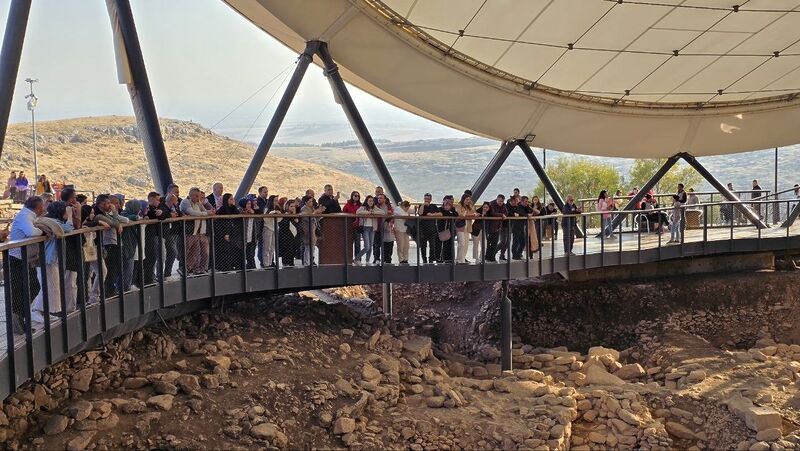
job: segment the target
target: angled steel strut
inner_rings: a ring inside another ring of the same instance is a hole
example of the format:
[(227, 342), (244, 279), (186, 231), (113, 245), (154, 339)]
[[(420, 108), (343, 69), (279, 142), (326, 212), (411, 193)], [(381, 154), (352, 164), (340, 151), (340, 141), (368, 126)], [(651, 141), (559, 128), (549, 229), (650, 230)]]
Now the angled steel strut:
[[(474, 184), (472, 190), (473, 199), (478, 199), (484, 192), (515, 147), (519, 146), (525, 155), (540, 180), (541, 180), (546, 191), (551, 196), (552, 200), (562, 212), (564, 205), (564, 200), (527, 142), (522, 139), (505, 141)], [(576, 233), (577, 237), (583, 238), (583, 230), (577, 225)]]
[(18, 73), (19, 66), (32, 0), (11, 0), (0, 57), (0, 157), (1, 157), (10, 114), (16, 80)]
[[(739, 198), (717, 179), (703, 166), (697, 160), (694, 156), (684, 152), (685, 153), (679, 153), (667, 159), (665, 163), (628, 203), (622, 211), (627, 211), (636, 210), (646, 194), (657, 184), (680, 159), (684, 160), (691, 166), (711, 185), (730, 202), (737, 202), (734, 206), (751, 222), (760, 229), (767, 228), (766, 224), (749, 208), (745, 205), (741, 203)], [(617, 213), (612, 222), (612, 230), (619, 226), (625, 216)]]
[(386, 191), (394, 202), (400, 202), (402, 198), (374, 141), (351, 97), (325, 42), (317, 41), (309, 41), (304, 52), (300, 56), (294, 73), (285, 91), (269, 125), (237, 190), (236, 197), (241, 199), (251, 188), (257, 175), (261, 168), (309, 64), (312, 62), (314, 55), (318, 55), (325, 66), (325, 74), (329, 81), (337, 102), (340, 103), (353, 129)]
[(133, 106), (138, 128), (142, 136), (145, 153), (156, 190), (162, 193), (166, 193), (168, 187), (173, 181), (157, 113), (135, 24), (129, 0), (115, 0), (107, 2), (113, 30), (119, 29), (124, 45), (124, 58), (127, 62), (130, 77), (125, 74), (120, 74), (122, 78), (129, 78), (125, 80)]

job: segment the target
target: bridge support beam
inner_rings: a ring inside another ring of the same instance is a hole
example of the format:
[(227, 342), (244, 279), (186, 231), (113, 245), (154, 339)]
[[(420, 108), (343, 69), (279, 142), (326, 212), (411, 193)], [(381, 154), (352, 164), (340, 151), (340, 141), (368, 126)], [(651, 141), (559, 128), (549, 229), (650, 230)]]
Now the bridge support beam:
[(279, 130), (306, 72), (308, 67), (319, 47), (319, 41), (309, 41), (304, 51), (299, 57), (292, 77), (289, 82), (266, 130), (258, 146), (242, 180), (235, 194), (236, 199), (240, 199), (246, 195), (252, 187)]
[(782, 228), (786, 228), (791, 227), (796, 220), (800, 214), (800, 203), (797, 203), (792, 210), (784, 223), (780, 224)]
[(391, 283), (382, 283), (382, 308), (385, 315), (391, 317), (393, 312), (393, 292)]
[[(135, 114), (138, 128), (141, 134), (146, 157), (156, 190), (162, 193), (166, 193), (167, 187), (172, 184), (173, 180), (155, 106), (139, 40), (129, 0), (116, 0), (107, 3), (109, 13), (115, 38), (120, 82), (127, 85)], [(117, 40), (121, 36), (121, 43)]]
[(325, 74), (329, 81), (337, 103), (341, 105), (349, 122), (360, 142), (389, 197), (396, 203), (402, 202), (402, 197), (378, 149), (351, 96), (327, 47), (327, 43), (320, 41), (308, 41), (304, 51), (300, 56), (294, 73), (290, 81), (263, 137), (236, 192), (236, 198), (241, 198), (250, 190), (256, 178), (271, 147), (308, 67), (315, 55), (319, 56), (325, 67)]
[(360, 142), (387, 193), (397, 205), (401, 202), (402, 198), (369, 131), (364, 122), (339, 72), (338, 66), (334, 61), (325, 42), (320, 42), (318, 53), (324, 64), (326, 76), (331, 84), (336, 100), (342, 107), (348, 120)]
[[(717, 179), (693, 156), (687, 153), (680, 153), (668, 158), (662, 167), (643, 185), (639, 191), (628, 203), (623, 210), (626, 211), (636, 210), (646, 195), (668, 172), (681, 158), (695, 169), (702, 177), (730, 202), (740, 202), (739, 198)], [(734, 206), (757, 227), (762, 229), (767, 227), (765, 223), (750, 209), (742, 203), (738, 203)], [(616, 214), (612, 222), (612, 230), (617, 228), (624, 219), (624, 215)]]
[(739, 202), (735, 206), (745, 217), (759, 229), (767, 228), (767, 226), (758, 216), (758, 215), (745, 205), (741, 203), (738, 197), (732, 192), (721, 182), (712, 175), (705, 167), (700, 164), (694, 156), (683, 152), (680, 156), (691, 166), (708, 182), (730, 202)]
[(502, 371), (510, 371), (513, 369), (512, 360), (512, 304), (509, 295), (509, 281), (503, 279), (501, 293), (501, 338), (500, 342), (501, 358), (501, 367)]
[(32, 0), (11, 0), (0, 56), (0, 157), (1, 157), (11, 109), (15, 87), (27, 26)]
[(483, 193), (513, 150), (515, 146), (514, 141), (504, 141), (500, 148), (479, 177), (471, 189), (473, 198), (476, 202)]

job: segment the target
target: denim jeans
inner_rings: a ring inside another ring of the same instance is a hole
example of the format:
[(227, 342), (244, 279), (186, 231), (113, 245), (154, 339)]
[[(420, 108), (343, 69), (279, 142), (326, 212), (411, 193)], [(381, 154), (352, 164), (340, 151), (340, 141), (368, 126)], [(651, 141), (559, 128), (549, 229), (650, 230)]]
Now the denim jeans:
[(362, 249), (356, 254), (355, 259), (359, 261), (366, 254), (366, 262), (369, 263), (372, 253), (374, 236), (375, 236), (374, 232), (373, 227), (369, 227), (365, 226), (364, 228), (363, 237), (364, 241)]

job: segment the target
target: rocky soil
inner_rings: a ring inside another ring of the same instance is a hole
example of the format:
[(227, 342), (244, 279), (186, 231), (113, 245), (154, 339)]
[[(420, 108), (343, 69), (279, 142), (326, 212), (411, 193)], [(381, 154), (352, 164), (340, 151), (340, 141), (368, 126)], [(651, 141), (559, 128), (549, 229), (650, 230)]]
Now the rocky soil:
[[(714, 344), (692, 331), (696, 313), (671, 312), (666, 319), (641, 323), (630, 346), (620, 350), (595, 345), (578, 351), (515, 340), (512, 352), (515, 370), (502, 373), (492, 325), (484, 325), (479, 318), (492, 318), (494, 287), (476, 285), (466, 288), (452, 285), (437, 296), (429, 286), (395, 286), (395, 320), (386, 319), (369, 299), (371, 289), (349, 288), (325, 292), (326, 301), (338, 297), (346, 301), (331, 305), (309, 296), (292, 295), (238, 302), (223, 313), (216, 309), (169, 321), (115, 340), (102, 349), (78, 355), (47, 370), (4, 402), (0, 420), (0, 438), (8, 449), (286, 449), (290, 448), (423, 449), (721, 449), (766, 450), (794, 449), (799, 442), (800, 345), (780, 341), (769, 328), (757, 328), (758, 339), (744, 347)], [(417, 292), (428, 294), (429, 310), (420, 312), (401, 301)], [(792, 299), (785, 299), (770, 306), (758, 305), (777, 318)], [(459, 303), (458, 293), (469, 293), (472, 301)], [(458, 323), (475, 334), (455, 334)], [(480, 295), (489, 296), (485, 302), (472, 302)]]

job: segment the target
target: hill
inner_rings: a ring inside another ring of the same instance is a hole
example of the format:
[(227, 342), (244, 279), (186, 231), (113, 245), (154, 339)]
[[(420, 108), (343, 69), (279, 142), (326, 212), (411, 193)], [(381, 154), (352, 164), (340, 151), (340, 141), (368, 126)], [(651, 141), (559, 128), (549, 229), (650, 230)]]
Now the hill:
[[(113, 116), (78, 118), (37, 123), (39, 170), (52, 181), (62, 181), (75, 184), (79, 190), (100, 192), (121, 192), (133, 197), (143, 198), (153, 187), (139, 134), (133, 118)], [(212, 183), (219, 181), (223, 183), (226, 191), (234, 192), (253, 154), (253, 147), (212, 132), (197, 123), (161, 118), (161, 126), (174, 179), (185, 194), (191, 186), (197, 186), (209, 192)], [(325, 183), (330, 183), (346, 197), (350, 191), (373, 192), (374, 184), (367, 180), (312, 162), (283, 157), (268, 156), (253, 189), (261, 185), (269, 186), (271, 194), (299, 196), (312, 187), (319, 195)], [(11, 124), (9, 128), (0, 165), (0, 170), (7, 174), (12, 170), (24, 170), (32, 180), (33, 170), (32, 141), (29, 124)]]

